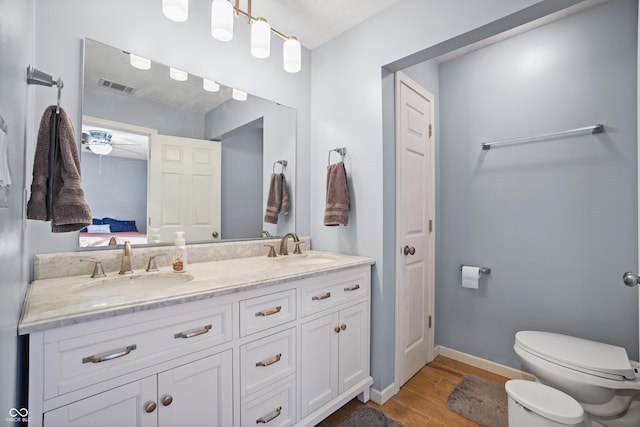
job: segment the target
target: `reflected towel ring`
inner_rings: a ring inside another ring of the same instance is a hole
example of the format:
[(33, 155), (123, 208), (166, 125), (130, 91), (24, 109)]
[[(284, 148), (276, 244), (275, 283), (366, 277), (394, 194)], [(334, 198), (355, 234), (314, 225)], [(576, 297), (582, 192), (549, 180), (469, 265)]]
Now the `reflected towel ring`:
[(284, 173), (284, 170), (288, 163), (288, 161), (286, 160), (278, 160), (273, 163), (273, 167), (272, 172), (275, 173), (275, 170), (276, 164), (280, 164), (282, 168), (281, 173)]
[(346, 147), (338, 147), (340, 148), (336, 148), (329, 150), (328, 157), (328, 165), (332, 164), (331, 163), (331, 154), (332, 152), (336, 152), (340, 154), (341, 156), (341, 161), (343, 161), (347, 151)]

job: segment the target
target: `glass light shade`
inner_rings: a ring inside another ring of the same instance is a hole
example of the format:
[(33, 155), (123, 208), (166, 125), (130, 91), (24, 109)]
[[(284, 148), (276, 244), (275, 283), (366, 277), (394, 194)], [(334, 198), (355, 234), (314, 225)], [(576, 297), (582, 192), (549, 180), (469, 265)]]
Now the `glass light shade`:
[(188, 0), (162, 0), (162, 11), (165, 16), (169, 19), (176, 22), (185, 22), (188, 18)]
[(270, 26), (264, 18), (258, 18), (251, 24), (251, 54), (257, 58), (267, 58), (270, 54), (270, 49), (271, 33)]
[(234, 88), (232, 91), (232, 98), (239, 101), (245, 101), (247, 98), (247, 93), (245, 92)]
[(184, 71), (171, 67), (170, 68), (170, 77), (175, 80), (180, 81), (186, 81), (188, 78), (188, 73)]
[(203, 89), (210, 92), (215, 92), (219, 91), (220, 87), (217, 83), (207, 79), (203, 79)]
[(102, 155), (107, 155), (113, 150), (113, 146), (109, 143), (94, 143), (88, 145), (89, 150), (95, 154)]
[(140, 56), (135, 55), (130, 53), (130, 65), (136, 68), (143, 70), (147, 70), (151, 68), (151, 62), (150, 60)]
[(298, 73), (301, 69), (301, 46), (299, 41), (295, 37), (291, 36), (284, 42), (283, 47), (283, 65), (286, 72), (293, 73)]
[(214, 38), (220, 41), (228, 41), (232, 40), (233, 36), (234, 8), (228, 0), (213, 0), (211, 10), (211, 33)]

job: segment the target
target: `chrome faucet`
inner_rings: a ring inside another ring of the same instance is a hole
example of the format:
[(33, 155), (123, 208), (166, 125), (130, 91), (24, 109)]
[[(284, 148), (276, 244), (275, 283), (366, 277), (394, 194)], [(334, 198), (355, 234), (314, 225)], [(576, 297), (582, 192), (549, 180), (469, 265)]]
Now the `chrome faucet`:
[(133, 272), (131, 266), (132, 249), (129, 241), (125, 241), (123, 251), (122, 257), (121, 268), (119, 272), (120, 275), (127, 274), (132, 274)]
[(300, 254), (301, 252), (299, 246), (300, 240), (296, 233), (288, 233), (282, 237), (280, 246), (279, 255), (289, 255), (288, 250), (288, 238), (291, 237), (296, 244), (296, 248), (294, 252), (294, 254)]
[(268, 231), (264, 230), (262, 230), (261, 232), (260, 230), (259, 236), (260, 238), (267, 237), (271, 237), (271, 235)]

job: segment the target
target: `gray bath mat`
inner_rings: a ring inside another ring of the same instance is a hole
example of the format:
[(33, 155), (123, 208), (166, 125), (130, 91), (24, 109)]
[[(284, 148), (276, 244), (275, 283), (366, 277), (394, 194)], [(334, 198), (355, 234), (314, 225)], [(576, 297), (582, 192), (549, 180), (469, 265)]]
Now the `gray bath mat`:
[(386, 417), (383, 413), (376, 409), (371, 407), (364, 407), (354, 412), (343, 421), (339, 423), (336, 427), (402, 427), (402, 425), (394, 420)]
[(507, 427), (508, 423), (508, 416), (507, 411), (508, 401), (506, 392), (502, 384), (474, 375), (465, 375), (459, 382), (454, 389), (449, 395), (445, 403), (450, 410), (484, 427)]

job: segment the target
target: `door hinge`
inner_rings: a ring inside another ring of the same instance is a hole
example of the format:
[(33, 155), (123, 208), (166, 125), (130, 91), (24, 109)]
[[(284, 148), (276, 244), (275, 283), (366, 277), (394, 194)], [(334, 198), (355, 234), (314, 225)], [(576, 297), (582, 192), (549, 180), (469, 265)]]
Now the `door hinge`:
[(429, 124), (429, 136), (431, 139), (432, 135), (432, 124)]
[(433, 228), (432, 229), (433, 222), (434, 221), (430, 219), (429, 222), (429, 232), (432, 232)]
[(430, 314), (428, 317), (428, 327), (429, 329), (432, 328), (432, 317)]

